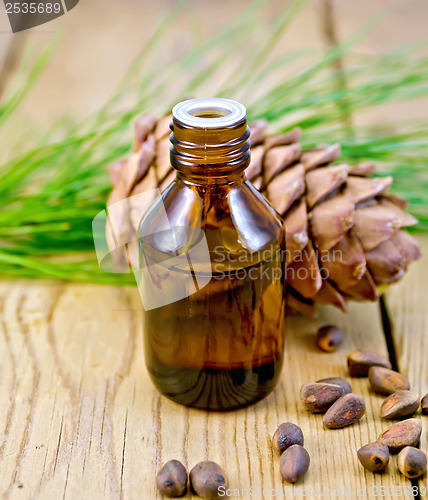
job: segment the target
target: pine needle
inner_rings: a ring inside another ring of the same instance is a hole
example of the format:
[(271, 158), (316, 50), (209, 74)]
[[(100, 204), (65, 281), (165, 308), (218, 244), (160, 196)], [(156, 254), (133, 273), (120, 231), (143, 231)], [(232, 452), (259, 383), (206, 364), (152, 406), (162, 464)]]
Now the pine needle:
[[(167, 112), (171, 105), (188, 95), (204, 95), (205, 89), (218, 81), (215, 94), (232, 98), (245, 97), (249, 120), (268, 118), (272, 131), (281, 132), (296, 126), (302, 126), (304, 147), (334, 141), (342, 143), (342, 160), (353, 164), (367, 159), (378, 161), (380, 173), (394, 175), (393, 191), (410, 199), (410, 211), (421, 220), (417, 230), (428, 231), (428, 181), (426, 170), (428, 123), (380, 124), (376, 127), (354, 127), (352, 138), (341, 122), (342, 114), (336, 103), (346, 101), (347, 111), (355, 114), (389, 103), (428, 96), (428, 58), (415, 55), (416, 46), (401, 49), (394, 54), (366, 55), (349, 52), (380, 19), (374, 19), (338, 46), (316, 56), (307, 50), (285, 51), (274, 60), (269, 55), (304, 4), (305, 0), (294, 0), (270, 26), (262, 26), (261, 18), (268, 0), (257, 0), (209, 40), (202, 40), (183, 54), (171, 58), (168, 64), (153, 57), (154, 52), (162, 49), (163, 35), (176, 15), (184, 10), (189, 1), (178, 2), (129, 69), (109, 101), (88, 119), (74, 123), (61, 133), (58, 126), (44, 132), (43, 137), (56, 137), (55, 141), (34, 142), (22, 153), (8, 159), (0, 168), (0, 263), (3, 277), (46, 278), (98, 283), (133, 284), (132, 274), (109, 274), (99, 268), (93, 248), (92, 219), (103, 209), (110, 189), (108, 166), (131, 151), (133, 119), (142, 112)], [(11, 117), (19, 118), (19, 107), (47, 64), (52, 46), (41, 53), (12, 93), (0, 105), (0, 127), (6, 127)], [(342, 69), (347, 82), (347, 89), (337, 89), (332, 63), (346, 55), (351, 64)], [(182, 86), (171, 93), (171, 80), (179, 80)], [(300, 70), (286, 71), (291, 63), (300, 63)], [(261, 35), (253, 42), (259, 46), (250, 44), (253, 33)], [(232, 67), (236, 70), (225, 79), (223, 75)]]

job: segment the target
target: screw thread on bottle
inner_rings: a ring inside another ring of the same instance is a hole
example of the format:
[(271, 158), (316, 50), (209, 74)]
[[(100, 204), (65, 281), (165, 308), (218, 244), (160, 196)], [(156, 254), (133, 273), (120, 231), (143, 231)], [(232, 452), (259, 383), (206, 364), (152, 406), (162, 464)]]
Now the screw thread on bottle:
[(197, 99), (185, 101), (176, 105), (173, 109), (173, 120), (170, 127), (172, 131), (170, 136), (171, 146), (170, 150), (171, 164), (178, 172), (179, 176), (185, 180), (210, 183), (222, 180), (232, 181), (240, 177), (250, 161), (250, 131), (247, 125), (245, 107), (234, 101), (217, 98)]

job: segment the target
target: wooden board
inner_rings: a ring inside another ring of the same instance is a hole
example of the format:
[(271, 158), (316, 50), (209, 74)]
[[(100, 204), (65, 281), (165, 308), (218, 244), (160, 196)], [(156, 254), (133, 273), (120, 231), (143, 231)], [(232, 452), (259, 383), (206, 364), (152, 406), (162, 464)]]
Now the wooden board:
[[(154, 483), (155, 472), (165, 460), (176, 458), (190, 468), (200, 460), (211, 459), (223, 465), (228, 474), (232, 488), (280, 488), (279, 459), (271, 450), (270, 437), (280, 422), (293, 421), (302, 427), (312, 464), (304, 479), (295, 484), (296, 488), (349, 489), (340, 498), (354, 498), (358, 489), (378, 487), (404, 487), (411, 484), (390, 467), (388, 474), (378, 475), (364, 472), (356, 457), (356, 449), (373, 440), (389, 425), (377, 417), (382, 398), (369, 393), (367, 379), (352, 380), (354, 391), (365, 398), (368, 413), (359, 424), (340, 430), (323, 430), (322, 416), (308, 414), (300, 404), (299, 391), (301, 384), (328, 376), (346, 376), (346, 353), (359, 346), (387, 353), (376, 304), (352, 304), (348, 316), (326, 307), (317, 323), (298, 317), (288, 319), (285, 367), (278, 388), (265, 400), (249, 408), (225, 414), (203, 412), (182, 407), (160, 396), (150, 383), (145, 369), (142, 345), (142, 309), (137, 290), (110, 287), (19, 282), (1, 284), (0, 397), (0, 492), (11, 498), (157, 498)], [(314, 333), (319, 325), (334, 321), (347, 332), (346, 343), (334, 354), (320, 353), (314, 345)], [(397, 494), (387, 498), (411, 498)]]
[[(286, 361), (280, 384), (271, 396), (251, 408), (227, 414), (208, 414), (178, 406), (161, 397), (152, 387), (145, 370), (142, 346), (142, 312), (137, 291), (132, 289), (18, 281), (0, 284), (0, 493), (7, 498), (75, 499), (122, 498), (155, 499), (154, 474), (164, 461), (176, 457), (188, 467), (207, 457), (225, 466), (233, 488), (280, 488), (279, 461), (270, 448), (270, 437), (281, 421), (293, 421), (302, 426), (312, 463), (304, 479), (296, 484), (297, 491), (310, 488), (340, 490), (327, 497), (353, 498), (375, 498), (375, 488), (394, 488), (392, 496), (387, 490), (386, 498), (413, 498), (405, 492), (411, 484), (396, 472), (394, 458), (386, 475), (366, 474), (356, 459), (356, 448), (374, 439), (389, 425), (377, 418), (382, 399), (369, 393), (366, 380), (353, 381), (354, 390), (365, 398), (368, 410), (362, 422), (344, 430), (324, 431), (321, 416), (308, 415), (298, 402), (300, 384), (326, 376), (346, 374), (346, 352), (362, 346), (386, 353), (386, 346), (376, 305), (353, 304), (347, 316), (325, 307), (317, 324), (300, 318), (290, 318), (287, 327)], [(38, 47), (52, 40), (57, 30), (64, 30), (64, 37), (48, 68), (23, 107), (23, 116), (32, 125), (50, 126), (58, 117), (70, 112), (79, 118), (103, 104), (160, 19), (171, 6), (170, 0), (155, 3), (127, 1), (107, 3), (82, 2), (72, 12), (32, 34), (32, 42)], [(428, 272), (423, 262), (413, 266), (408, 277), (388, 294), (400, 367), (419, 391), (428, 391), (423, 357), (426, 352), (427, 311), (424, 290)], [(426, 1), (416, 0), (410, 9), (405, 7), (391, 21), (376, 28), (366, 40), (364, 48), (371, 52), (385, 49), (387, 40), (399, 43), (424, 36)], [(281, 43), (290, 48), (322, 47), (323, 21), (316, 4), (310, 3)], [(331, 1), (338, 21), (338, 38), (345, 38), (370, 17), (371, 11), (385, 8), (384, 0), (353, 2)], [(313, 332), (324, 322), (336, 322), (348, 332), (345, 345), (335, 354), (320, 354), (313, 345)], [(220, 24), (238, 15), (247, 2), (198, 2), (194, 20), (210, 5), (208, 33), (214, 33)], [(415, 101), (414, 107), (376, 111), (375, 122), (417, 115), (425, 108)], [(168, 33), (167, 52), (159, 56), (168, 61), (172, 48), (184, 48), (189, 42), (178, 25)], [(3, 32), (0, 59), (3, 63), (9, 51), (10, 35)], [(270, 18), (283, 7), (283, 0), (272, 0)], [(5, 89), (13, 74), (13, 70), (0, 75)], [(363, 123), (373, 123), (372, 113), (365, 113)], [(421, 444), (426, 448), (426, 420)], [(399, 42), (396, 36), (396, 24), (400, 23)], [(403, 10), (408, 21), (401, 22)]]
[[(428, 299), (427, 295), (428, 275), (428, 237), (419, 237), (424, 255), (420, 261), (411, 267), (408, 273), (400, 283), (390, 289), (387, 294), (387, 302), (389, 314), (392, 320), (393, 334), (398, 364), (401, 371), (408, 376), (413, 389), (422, 396), (428, 393), (428, 367), (427, 363), (428, 349)], [(428, 417), (422, 417), (423, 428), (420, 446), (424, 451), (428, 453), (428, 443), (427, 439), (428, 427)], [(419, 483), (426, 488), (428, 495), (428, 484), (426, 475)]]

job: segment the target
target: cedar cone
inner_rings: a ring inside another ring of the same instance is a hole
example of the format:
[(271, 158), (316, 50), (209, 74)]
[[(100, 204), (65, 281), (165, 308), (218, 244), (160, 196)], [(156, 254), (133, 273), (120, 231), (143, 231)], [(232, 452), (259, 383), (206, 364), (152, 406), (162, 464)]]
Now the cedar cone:
[[(340, 153), (340, 145), (323, 145), (302, 151), (300, 143), (301, 131), (296, 129), (281, 135), (265, 135), (267, 124), (263, 119), (249, 124), (251, 131), (251, 161), (245, 175), (267, 198), (276, 210), (283, 216), (286, 228), (287, 308), (316, 318), (315, 303), (332, 304), (346, 311), (347, 299), (375, 301), (378, 297), (381, 285), (392, 283), (401, 278), (410, 262), (420, 257), (420, 248), (417, 241), (401, 228), (416, 224), (417, 220), (404, 211), (407, 201), (395, 195), (385, 193), (392, 183), (392, 177), (370, 178), (376, 167), (370, 162), (353, 166), (336, 162)], [(169, 162), (169, 128), (171, 114), (158, 119), (151, 115), (143, 115), (136, 121), (133, 152), (131, 156), (112, 165), (110, 175), (113, 188), (107, 206), (125, 199), (122, 209), (109, 212), (109, 223), (105, 231), (110, 249), (118, 248), (118, 241), (135, 243), (127, 246), (127, 252), (112, 252), (115, 267), (119, 268), (138, 261), (136, 229), (151, 200), (131, 196), (158, 188), (162, 191), (176, 176)]]

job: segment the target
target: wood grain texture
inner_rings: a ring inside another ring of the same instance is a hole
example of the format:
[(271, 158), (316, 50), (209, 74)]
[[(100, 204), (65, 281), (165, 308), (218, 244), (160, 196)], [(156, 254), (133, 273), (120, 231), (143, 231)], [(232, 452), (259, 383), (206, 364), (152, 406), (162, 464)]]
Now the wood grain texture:
[[(356, 425), (340, 430), (323, 430), (321, 415), (310, 415), (300, 405), (299, 390), (303, 383), (324, 377), (346, 375), (346, 353), (355, 348), (364, 347), (387, 353), (376, 304), (353, 304), (348, 316), (326, 307), (317, 323), (298, 317), (288, 319), (285, 364), (279, 386), (268, 398), (249, 408), (223, 414), (192, 410), (173, 403), (158, 394), (150, 382), (144, 364), (142, 341), (142, 309), (137, 290), (95, 286), (17, 282), (0, 284), (1, 323), (0, 358), (0, 492), (7, 498), (70, 498), (77, 499), (126, 498), (158, 498), (154, 485), (155, 471), (168, 459), (176, 458), (190, 468), (200, 460), (211, 459), (222, 465), (228, 473), (233, 488), (280, 488), (279, 459), (271, 450), (270, 439), (278, 424), (284, 421), (292, 421), (301, 426), (305, 436), (305, 445), (311, 456), (311, 466), (304, 479), (296, 483), (296, 488), (348, 488), (351, 492), (338, 498), (355, 498), (357, 489), (410, 484), (391, 467), (388, 473), (379, 476), (364, 472), (356, 457), (356, 449), (373, 440), (389, 425), (377, 417), (383, 399), (370, 393), (366, 379), (352, 380), (354, 391), (365, 398), (368, 414)], [(315, 346), (314, 334), (319, 325), (333, 322), (343, 327), (347, 333), (345, 344), (334, 354), (321, 353)], [(393, 494), (390, 498), (410, 498)]]
[[(428, 274), (428, 237), (419, 237), (424, 255), (422, 259), (411, 267), (406, 277), (399, 283), (387, 291), (387, 306), (392, 321), (394, 342), (400, 371), (408, 377), (413, 390), (419, 393), (421, 397), (428, 393), (428, 367), (427, 363), (428, 349), (428, 300), (427, 296)], [(421, 449), (427, 453), (428, 449), (427, 435), (428, 431), (428, 416), (422, 416), (423, 429), (420, 444)], [(419, 482), (428, 490), (427, 476)], [(421, 415), (419, 410), (417, 416)]]
[[(302, 427), (311, 460), (310, 470), (295, 488), (344, 489), (335, 497), (355, 499), (357, 488), (368, 491), (359, 498), (374, 498), (372, 487), (407, 487), (411, 484), (396, 472), (394, 457), (386, 475), (374, 475), (363, 470), (356, 458), (356, 449), (376, 438), (389, 424), (377, 418), (383, 398), (370, 393), (366, 379), (352, 381), (355, 392), (364, 396), (368, 413), (359, 423), (347, 429), (324, 431), (321, 416), (309, 415), (299, 404), (300, 385), (327, 376), (346, 375), (346, 353), (359, 346), (387, 353), (376, 304), (352, 304), (348, 316), (325, 307), (317, 324), (301, 318), (290, 318), (287, 327), (286, 361), (279, 386), (267, 399), (250, 408), (226, 414), (209, 414), (176, 405), (158, 394), (149, 381), (144, 364), (142, 341), (142, 312), (137, 290), (21, 281), (0, 284), (0, 494), (10, 499), (157, 499), (153, 477), (163, 462), (171, 458), (179, 459), (190, 469), (198, 460), (213, 459), (225, 467), (233, 488), (280, 488), (283, 484), (279, 475), (279, 458), (271, 451), (270, 438), (279, 423), (292, 420)], [(85, 2), (31, 38), (36, 47), (52, 39), (57, 29), (64, 29), (64, 39), (46, 71), (22, 109), (27, 121), (48, 126), (59, 116), (70, 111), (79, 118), (102, 105), (171, 2), (155, 3), (126, 1), (108, 3), (99, 1)], [(391, 289), (388, 300), (395, 323), (396, 344), (401, 369), (421, 392), (428, 390), (423, 358), (426, 348), (427, 317), (424, 290), (428, 273), (422, 262), (414, 265), (402, 285)], [(319, 19), (312, 4), (294, 23), (283, 44), (291, 48), (320, 46)], [(367, 7), (384, 8), (384, 0), (357, 2), (334, 2), (339, 22), (339, 38), (345, 38), (370, 16)], [(346, 342), (336, 354), (324, 354), (315, 349), (314, 334), (319, 325), (332, 321), (347, 330)], [(209, 33), (216, 31), (218, 19), (231, 20), (247, 2), (211, 2)], [(411, 21), (400, 25), (400, 42), (410, 34), (425, 33), (425, 1), (417, 0), (422, 9), (405, 9)], [(367, 50), (382, 50), (387, 39), (396, 42), (396, 23), (390, 33), (381, 25), (367, 43)], [(176, 28), (169, 33), (168, 51), (159, 57), (169, 56), (172, 47), (187, 48), (189, 38)], [(376, 114), (376, 122), (407, 113), (401, 105), (397, 113)], [(270, 18), (283, 6), (282, 0), (276, 0)], [(398, 493), (385, 498), (412, 498)], [(415, 103), (417, 117), (424, 107)], [(422, 442), (426, 448), (426, 420)], [(374, 120), (370, 113), (363, 123)], [(86, 35), (90, 31), (90, 46)]]

